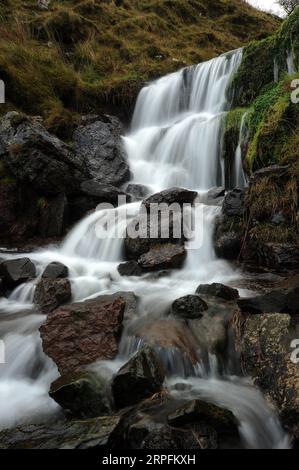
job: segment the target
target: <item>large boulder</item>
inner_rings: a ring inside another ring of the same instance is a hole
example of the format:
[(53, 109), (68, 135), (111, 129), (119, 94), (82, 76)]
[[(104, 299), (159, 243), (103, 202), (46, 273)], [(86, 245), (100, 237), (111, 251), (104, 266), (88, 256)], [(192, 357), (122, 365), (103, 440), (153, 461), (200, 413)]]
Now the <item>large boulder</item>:
[(98, 297), (94, 299), (67, 305), (63, 307), (59, 308), (48, 316), (46, 322), (41, 326), (40, 331), (43, 344), (43, 349), (46, 354), (54, 360), (61, 374), (76, 371), (86, 365), (101, 359), (113, 359), (116, 355), (118, 351), (118, 345), (122, 329), (122, 324), (126, 303), (123, 297), (114, 295)]
[(210, 296), (212, 297), (216, 297), (229, 301), (238, 300), (239, 296), (238, 290), (224, 285), (220, 283), (213, 283), (211, 284), (205, 284), (201, 285), (196, 289), (196, 293), (200, 295)]
[(188, 295), (175, 300), (172, 305), (170, 313), (175, 316), (184, 319), (198, 319), (202, 317), (204, 311), (208, 310), (208, 306), (205, 301), (196, 295)]
[(43, 273), (42, 276), (43, 279), (52, 279), (67, 278), (69, 273), (68, 267), (63, 264), (59, 262), (50, 262), (52, 263), (48, 264)]
[(6, 288), (13, 288), (27, 281), (36, 277), (36, 270), (34, 265), (29, 258), (19, 258), (0, 262), (0, 276)]
[(183, 246), (176, 245), (168, 243), (169, 244), (158, 245), (153, 247), (146, 253), (140, 256), (138, 260), (138, 264), (142, 267), (142, 269), (150, 271), (154, 270), (169, 269), (177, 269), (181, 267), (186, 259), (187, 253)]
[(265, 394), (277, 405), (283, 423), (293, 435), (299, 442), (298, 424), (299, 416), (299, 385), (298, 362), (292, 359), (292, 342), (294, 338), (298, 338), (299, 331), (298, 322), (293, 322), (291, 315), (278, 313), (279, 314), (267, 314), (248, 316), (244, 318), (240, 318), (243, 334), (240, 341), (241, 347), (242, 368), (245, 374), (252, 377), (256, 385), (260, 387)]
[(67, 193), (76, 192), (78, 188), (78, 181), (82, 180), (82, 175), (86, 174), (84, 159), (74, 155), (68, 146), (56, 137), (47, 132), (39, 120), (27, 118), (17, 113), (7, 113), (0, 123), (1, 148), (4, 155), (4, 160), (14, 177), (20, 182), (30, 186), (39, 193), (50, 195), (56, 195), (60, 193)]
[(86, 419), (109, 414), (111, 410), (108, 395), (108, 389), (107, 384), (103, 379), (96, 375), (89, 372), (80, 372), (63, 376), (60, 377), (51, 384), (49, 394), (66, 412), (68, 414), (75, 418), (79, 418)]
[(103, 202), (107, 202), (118, 206), (122, 196), (124, 202), (130, 202), (131, 197), (127, 194), (116, 187), (112, 185), (92, 179), (93, 180), (88, 180), (84, 181), (81, 185), (81, 189), (82, 193), (88, 196), (92, 197), (95, 202), (95, 205)]
[(123, 130), (121, 125), (117, 118), (106, 115), (104, 116), (88, 116), (83, 119), (81, 124), (75, 132), (73, 137), (74, 143), (74, 150), (86, 163), (89, 176), (103, 183), (117, 186), (129, 180), (130, 178), (130, 171), (127, 162), (123, 144), (121, 137)]
[(53, 424), (43, 425), (27, 425), (13, 429), (0, 432), (0, 449), (6, 449), (93, 449), (98, 450), (102, 448), (105, 449), (109, 446), (114, 432), (120, 421), (119, 416), (107, 416), (90, 419), (69, 421), (61, 421)]
[(115, 376), (112, 383), (112, 389), (115, 405), (118, 408), (122, 408), (133, 405), (161, 391), (165, 377), (165, 371), (159, 359), (154, 352), (149, 346), (145, 346), (135, 354), (132, 359), (121, 368)]
[(66, 279), (42, 279), (37, 285), (35, 289), (34, 298), (34, 303), (39, 306), (42, 312), (46, 314), (52, 312), (60, 306), (69, 302), (72, 296), (70, 280)]
[(299, 286), (294, 288), (286, 289), (277, 289), (262, 295), (238, 300), (238, 304), (241, 311), (245, 313), (255, 314), (266, 313), (289, 313), (293, 315), (299, 314)]

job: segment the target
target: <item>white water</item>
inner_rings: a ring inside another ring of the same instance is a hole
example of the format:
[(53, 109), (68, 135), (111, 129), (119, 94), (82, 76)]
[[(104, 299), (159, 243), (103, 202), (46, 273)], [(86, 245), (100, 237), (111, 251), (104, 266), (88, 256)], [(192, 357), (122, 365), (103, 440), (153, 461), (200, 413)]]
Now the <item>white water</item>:
[[(133, 120), (131, 133), (124, 139), (134, 177), (134, 183), (141, 183), (149, 186), (152, 192), (161, 190), (175, 185), (198, 190), (201, 194), (213, 186), (224, 184), (223, 165), (220, 158), (220, 130), (222, 115), (228, 108), (225, 91), (230, 80), (241, 60), (242, 51), (238, 50), (203, 64), (166, 76), (143, 89), (139, 96)], [(212, 244), (213, 222), (220, 209), (215, 206), (203, 206), (203, 243), (199, 249), (194, 250), (191, 243), (187, 243), (188, 257), (183, 269), (159, 278), (149, 275), (138, 278), (121, 277), (116, 268), (122, 260), (122, 238), (99, 239), (96, 234), (105, 223), (106, 210), (96, 212), (88, 216), (74, 228), (60, 247), (35, 252), (29, 255), (40, 273), (50, 261), (61, 261), (69, 267), (74, 300), (81, 300), (103, 294), (121, 291), (134, 291), (139, 298), (137, 317), (124, 333), (116, 360), (103, 362), (99, 366), (102, 372), (110, 376), (132, 355), (139, 343), (130, 335), (129, 328), (134, 332), (134, 322), (151, 324), (161, 318), (174, 299), (193, 292), (200, 283), (224, 282), (229, 283), (239, 278), (241, 274), (226, 262), (216, 259)], [(38, 329), (45, 317), (32, 312), (34, 283), (21, 286), (12, 293), (9, 299), (0, 300), (0, 338), (5, 341), (7, 362), (0, 366), (0, 427), (4, 428), (19, 423), (37, 420), (59, 413), (59, 409), (48, 396), (49, 385), (58, 374), (55, 365), (42, 353)], [(216, 379), (212, 361), (207, 371), (200, 361), (193, 371), (194, 378), (178, 378), (178, 381), (188, 380), (195, 396), (203, 396), (217, 403), (222, 403), (234, 412), (240, 421), (240, 432), (247, 447), (279, 448), (288, 446), (288, 441), (273, 413), (269, 411), (259, 391), (232, 377)], [(177, 352), (169, 350), (160, 352), (169, 366), (170, 382), (175, 379), (172, 374), (186, 375), (186, 368)], [(113, 210), (119, 234), (125, 230), (124, 212), (129, 211), (129, 220), (137, 214), (140, 204), (134, 203)], [(194, 213), (196, 219), (200, 213)]]
[(239, 136), (239, 140), (237, 148), (235, 153), (234, 168), (234, 186), (240, 188), (246, 188), (247, 184), (246, 176), (244, 172), (242, 157), (242, 147), (246, 142), (248, 137), (247, 133), (248, 131), (246, 125), (246, 121), (247, 113), (244, 113), (241, 122)]

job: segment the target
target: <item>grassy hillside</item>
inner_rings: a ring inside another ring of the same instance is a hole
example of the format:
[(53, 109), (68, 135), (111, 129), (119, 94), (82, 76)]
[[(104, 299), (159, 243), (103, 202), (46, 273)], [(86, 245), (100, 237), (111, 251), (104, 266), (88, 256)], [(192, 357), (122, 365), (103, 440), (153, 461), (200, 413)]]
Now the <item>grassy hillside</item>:
[(52, 0), (48, 10), (39, 10), (36, 0), (0, 0), (0, 77), (6, 81), (8, 105), (0, 107), (1, 114), (9, 108), (17, 108), (28, 113), (41, 114), (46, 118), (49, 127), (57, 131), (67, 128), (74, 118), (74, 111), (83, 112), (115, 106), (117, 112), (131, 109), (138, 90), (144, 81), (178, 69), (182, 66), (202, 61), (245, 44), (254, 39), (260, 39), (272, 33), (279, 25), (279, 20), (268, 14), (257, 11), (241, 0), (64, 0), (58, 1)]

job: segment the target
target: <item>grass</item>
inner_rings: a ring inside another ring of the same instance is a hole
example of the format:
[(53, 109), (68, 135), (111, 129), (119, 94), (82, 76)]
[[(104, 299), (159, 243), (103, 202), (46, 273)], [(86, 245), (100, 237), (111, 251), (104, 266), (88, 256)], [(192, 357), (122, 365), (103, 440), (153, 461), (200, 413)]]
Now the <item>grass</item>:
[(0, 107), (2, 112), (15, 108), (30, 114), (41, 114), (51, 129), (67, 137), (72, 124), (72, 116), (76, 119), (77, 113), (107, 110), (119, 113), (130, 113), (138, 91), (144, 82), (175, 70), (183, 66), (209, 59), (223, 52), (243, 45), (254, 39), (266, 36), (279, 27), (280, 20), (268, 14), (257, 11), (241, 0), (125, 0), (116, 2), (99, 0), (68, 0), (58, 1), (52, 0), (48, 11), (42, 11), (38, 9), (36, 0), (1, 0), (0, 11), (0, 75), (6, 83), (8, 104)]

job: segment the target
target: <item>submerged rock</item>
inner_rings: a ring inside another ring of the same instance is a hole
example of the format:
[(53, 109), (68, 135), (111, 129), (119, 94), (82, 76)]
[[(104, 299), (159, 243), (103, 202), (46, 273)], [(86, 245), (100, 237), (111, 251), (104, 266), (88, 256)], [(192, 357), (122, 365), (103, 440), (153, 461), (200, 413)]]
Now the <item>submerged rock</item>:
[(211, 354), (218, 356), (218, 360), (224, 354), (227, 346), (228, 340), (228, 336), (227, 332), (226, 321), (224, 317), (219, 315), (215, 316), (211, 316), (207, 313), (199, 320), (193, 320), (189, 321), (189, 327), (201, 348), (204, 349)]
[(0, 432), (0, 449), (96, 449), (107, 448), (115, 430), (121, 419), (117, 416), (106, 416), (79, 421), (61, 421), (53, 424), (45, 425), (32, 425), (22, 426), (15, 429), (7, 430)]
[(184, 247), (182, 246), (170, 244), (164, 244), (155, 246), (146, 253), (140, 256), (138, 260), (138, 264), (145, 270), (149, 270), (176, 269), (180, 268), (186, 259), (187, 253)]
[(41, 326), (40, 331), (43, 344), (43, 349), (46, 354), (54, 360), (61, 374), (65, 374), (76, 370), (99, 359), (112, 359), (116, 356), (118, 349), (118, 344), (122, 329), (122, 324), (126, 303), (123, 297), (112, 295), (107, 295), (83, 302), (74, 303), (59, 308), (48, 316), (46, 322)]
[(112, 393), (114, 398), (115, 406), (118, 408), (123, 408), (138, 403), (144, 399), (149, 397), (156, 393), (161, 391), (165, 377), (165, 371), (160, 361), (153, 350), (149, 346), (145, 346), (133, 356), (133, 358), (120, 369), (114, 378), (112, 384)]
[(91, 418), (103, 415), (109, 414), (111, 410), (108, 396), (107, 383), (98, 376), (89, 372), (80, 372), (60, 377), (51, 384), (49, 395), (69, 414), (75, 418)]
[(62, 305), (67, 303), (71, 300), (72, 294), (70, 281), (67, 279), (42, 279), (37, 285), (35, 290), (34, 297), (34, 303), (38, 305), (43, 313), (48, 313), (53, 312), (57, 308)]
[(121, 263), (118, 267), (118, 272), (119, 272), (121, 276), (140, 276), (144, 274), (144, 272), (138, 262), (134, 260), (123, 263)]
[(231, 411), (211, 403), (199, 400), (194, 400), (181, 406), (168, 415), (168, 422), (171, 426), (180, 427), (193, 423), (199, 423), (203, 422), (207, 425), (216, 429), (217, 433), (238, 433), (238, 423)]
[(175, 316), (185, 319), (198, 319), (202, 317), (204, 311), (208, 309), (208, 306), (205, 301), (200, 298), (199, 296), (195, 295), (188, 295), (175, 300), (172, 305), (170, 313)]
[(9, 289), (12, 289), (25, 282), (36, 277), (36, 269), (34, 265), (29, 258), (19, 258), (0, 262), (0, 276), (2, 279), (4, 286)]
[(73, 135), (75, 153), (83, 158), (86, 163), (88, 173), (90, 178), (94, 178), (103, 183), (117, 186), (129, 180), (130, 178), (130, 171), (127, 162), (125, 150), (121, 139), (121, 135), (123, 131), (120, 121), (115, 117), (106, 115), (102, 116), (88, 116), (82, 120), (82, 122)]
[(237, 289), (232, 288), (219, 283), (214, 283), (212, 284), (201, 285), (196, 289), (196, 293), (199, 294), (214, 297), (218, 297), (228, 301), (233, 300), (235, 300), (239, 298), (239, 294)]
[(42, 275), (43, 280), (44, 279), (50, 279), (67, 278), (69, 273), (68, 267), (63, 264), (59, 262), (51, 262), (45, 269)]

